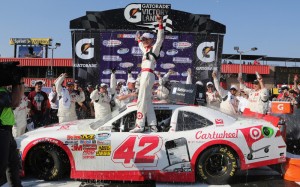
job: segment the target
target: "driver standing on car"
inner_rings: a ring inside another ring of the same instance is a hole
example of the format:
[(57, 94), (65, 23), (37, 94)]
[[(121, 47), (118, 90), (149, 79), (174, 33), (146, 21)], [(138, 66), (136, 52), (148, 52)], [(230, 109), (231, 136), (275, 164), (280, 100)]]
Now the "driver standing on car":
[(154, 45), (152, 45), (153, 41), (154, 35), (149, 33), (144, 33), (141, 37), (137, 36), (139, 44), (139, 46), (143, 53), (141, 68), (141, 74), (137, 105), (137, 110), (136, 127), (129, 132), (135, 133), (139, 133), (144, 131), (144, 129), (146, 118), (152, 132), (157, 132), (157, 122), (154, 110), (152, 103), (152, 89), (155, 79), (154, 68), (157, 60), (160, 54), (161, 47), (164, 39), (163, 38), (164, 32), (163, 28), (162, 19), (158, 14), (156, 18), (159, 26), (157, 34), (157, 39)]

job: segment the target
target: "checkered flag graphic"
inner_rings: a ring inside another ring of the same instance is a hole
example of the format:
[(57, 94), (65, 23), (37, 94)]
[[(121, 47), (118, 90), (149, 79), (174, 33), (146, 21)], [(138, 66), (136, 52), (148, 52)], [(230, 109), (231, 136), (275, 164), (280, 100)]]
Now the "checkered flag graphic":
[[(164, 15), (166, 16), (163, 16), (163, 26), (165, 29), (165, 30), (170, 32), (171, 34), (173, 31), (172, 20), (168, 19), (168, 15)], [(158, 23), (156, 22), (148, 22), (150, 23), (146, 23), (142, 25), (136, 25), (138, 26), (148, 28), (152, 30), (153, 32), (157, 33), (158, 27)]]

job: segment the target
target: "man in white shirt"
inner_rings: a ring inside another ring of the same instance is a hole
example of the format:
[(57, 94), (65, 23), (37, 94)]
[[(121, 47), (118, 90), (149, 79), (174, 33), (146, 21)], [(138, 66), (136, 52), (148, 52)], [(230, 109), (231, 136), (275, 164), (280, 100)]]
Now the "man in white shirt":
[(238, 114), (238, 101), (236, 98), (237, 90), (237, 86), (233, 85), (232, 84), (229, 90), (224, 90), (220, 85), (215, 72), (213, 72), (212, 75), (214, 82), (215, 87), (222, 99), (222, 101), (220, 105), (220, 110), (225, 113), (232, 115), (234, 115)]
[(78, 95), (74, 90), (74, 83), (72, 82), (67, 82), (66, 87), (67, 88), (62, 88), (62, 84), (65, 79), (67, 75), (66, 73), (62, 73), (55, 81), (55, 84), (57, 92), (57, 93), (60, 97), (59, 102), (58, 113), (59, 123), (77, 120), (77, 117), (75, 109), (75, 103), (77, 102), (80, 106), (83, 105), (83, 101), (85, 100), (84, 92), (81, 90)]
[(95, 119), (102, 119), (108, 116), (111, 112), (110, 100), (111, 100), (110, 96), (108, 95), (107, 86), (105, 83), (102, 83), (99, 88), (94, 90), (91, 94), (90, 97), (94, 105), (95, 117)]
[(50, 107), (51, 105), (50, 114), (50, 120), (51, 124), (56, 123), (58, 123), (58, 119), (57, 115), (58, 111), (59, 99), (56, 91), (56, 87), (54, 83), (52, 86), (52, 88), (51, 93), (50, 91), (48, 98), (49, 96)]
[(259, 75), (258, 79), (253, 81), (254, 88), (252, 89), (249, 88), (244, 85), (243, 82), (242, 78), (239, 77), (238, 80), (240, 83), (240, 89), (242, 90), (249, 95), (248, 101), (249, 101), (247, 108), (251, 109), (249, 110), (260, 114), (266, 114), (268, 109), (268, 103), (269, 93), (267, 89), (264, 86), (263, 80), (261, 76)]

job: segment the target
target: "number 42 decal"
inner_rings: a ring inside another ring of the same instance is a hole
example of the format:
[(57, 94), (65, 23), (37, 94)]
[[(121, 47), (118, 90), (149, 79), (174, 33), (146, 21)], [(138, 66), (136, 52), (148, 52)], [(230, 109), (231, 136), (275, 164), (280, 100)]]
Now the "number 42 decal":
[(112, 160), (116, 163), (121, 163), (126, 167), (132, 167), (133, 165), (140, 166), (156, 166), (158, 161), (158, 158), (157, 153), (161, 150), (162, 144), (162, 139), (158, 136), (143, 136), (139, 138), (138, 136), (129, 136), (126, 140), (121, 143), (114, 151), (113, 153)]

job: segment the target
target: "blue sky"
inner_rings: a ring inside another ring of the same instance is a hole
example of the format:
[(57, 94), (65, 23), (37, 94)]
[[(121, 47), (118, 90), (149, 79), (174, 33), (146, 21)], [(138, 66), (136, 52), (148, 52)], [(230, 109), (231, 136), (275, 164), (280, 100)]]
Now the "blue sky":
[(236, 53), (233, 49), (234, 46), (239, 46), (241, 50), (247, 50), (253, 47), (257, 47), (258, 51), (252, 52), (247, 54), (253, 54), (280, 57), (300, 57), (300, 13), (299, 9), (300, 5), (300, 0), (205, 0), (163, 0), (159, 1), (155, 0), (140, 1), (116, 0), (25, 0), (6, 0), (1, 3), (0, 10), (0, 51), (1, 57), (13, 57), (13, 46), (9, 45), (9, 38), (45, 38), (52, 37), (54, 43), (59, 42), (63, 45), (55, 51), (54, 56), (57, 57), (68, 58), (72, 58), (71, 37), (69, 26), (69, 21), (79, 17), (84, 16), (86, 11), (101, 11), (111, 9), (122, 8), (131, 3), (170, 3), (173, 9), (199, 14), (209, 14), (212, 19), (226, 25), (227, 32), (224, 39), (223, 53)]

